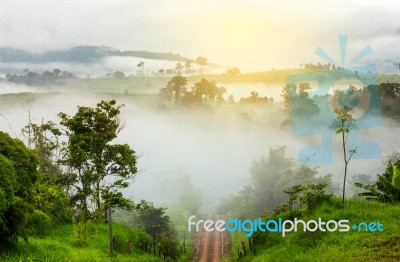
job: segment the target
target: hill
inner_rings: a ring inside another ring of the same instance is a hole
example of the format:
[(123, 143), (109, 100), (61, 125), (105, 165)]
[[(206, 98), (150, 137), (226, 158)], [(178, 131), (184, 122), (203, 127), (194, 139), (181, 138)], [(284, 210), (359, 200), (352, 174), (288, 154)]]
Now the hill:
[[(14, 262), (35, 261), (57, 262), (64, 261), (84, 262), (105, 261), (128, 261), (132, 262), (137, 261), (163, 261), (162, 257), (152, 255), (150, 247), (139, 247), (133, 243), (140, 242), (140, 240), (146, 236), (137, 229), (133, 230), (122, 224), (118, 223), (113, 223), (113, 232), (116, 237), (114, 258), (109, 255), (108, 225), (104, 223), (98, 223), (96, 226), (96, 231), (91, 238), (89, 244), (79, 246), (74, 239), (75, 230), (73, 224), (56, 225), (47, 231), (45, 237), (31, 237), (27, 243), (20, 239), (17, 246), (12, 249), (0, 254), (0, 261)], [(188, 245), (186, 250), (186, 254), (182, 254), (176, 261), (187, 261), (189, 257), (193, 254), (193, 249)], [(127, 253), (127, 241), (130, 237), (132, 241), (132, 247), (131, 254)]]
[[(400, 239), (399, 235), (400, 229), (400, 205), (392, 205), (357, 199), (347, 199), (343, 210), (334, 206), (340, 205), (334, 199), (329, 202), (322, 205), (313, 212), (300, 218), (305, 221), (322, 219), (322, 221), (346, 219), (350, 221), (350, 225), (364, 221), (368, 223), (373, 222), (379, 222), (383, 224), (383, 232), (366, 232), (364, 227), (360, 232), (352, 228), (347, 232), (323, 232), (319, 231), (315, 232), (304, 232), (300, 229), (299, 231), (287, 233), (283, 238), (280, 233), (262, 233), (264, 243), (257, 245), (255, 254), (251, 254), (247, 248), (247, 254), (242, 261), (400, 261)], [(242, 251), (242, 241), (248, 246), (248, 242), (243, 233), (237, 233), (234, 237), (233, 256), (238, 258), (238, 250)]]
[(112, 56), (127, 56), (151, 59), (160, 60), (183, 61), (189, 58), (182, 57), (178, 54), (157, 52), (139, 51), (122, 51), (108, 47), (102, 46), (78, 46), (65, 50), (50, 51), (38, 54), (39, 53), (32, 53), (24, 50), (5, 47), (0, 48), (0, 62), (7, 63), (44, 63), (57, 62), (80, 63), (91, 63), (99, 61), (104, 58)]

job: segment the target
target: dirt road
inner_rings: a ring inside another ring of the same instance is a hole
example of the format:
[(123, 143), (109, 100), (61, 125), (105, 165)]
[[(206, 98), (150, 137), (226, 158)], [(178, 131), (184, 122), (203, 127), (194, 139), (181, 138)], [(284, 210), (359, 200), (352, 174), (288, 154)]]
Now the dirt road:
[[(197, 252), (195, 261), (204, 262), (216, 262), (220, 261), (223, 256), (227, 256), (229, 253), (229, 235), (227, 231), (221, 232), (214, 231), (210, 232), (205, 232), (203, 229), (199, 234), (197, 246)], [(226, 222), (226, 217), (217, 215), (213, 215), (211, 216), (207, 216), (203, 218), (204, 220), (209, 219), (214, 221), (221, 220), (225, 220)]]

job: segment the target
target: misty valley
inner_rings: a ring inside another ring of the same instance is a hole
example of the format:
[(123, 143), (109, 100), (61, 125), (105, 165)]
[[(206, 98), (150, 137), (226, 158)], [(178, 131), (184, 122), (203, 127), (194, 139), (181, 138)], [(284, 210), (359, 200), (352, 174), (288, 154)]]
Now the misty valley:
[[(137, 74), (127, 74), (121, 71), (99, 75), (78, 76), (66, 70), (48, 69), (41, 72), (27, 69), (16, 73), (6, 73), (0, 82), (0, 219), (1, 259), (7, 261), (193, 261), (244, 261), (295, 260), (306, 261), (316, 253), (324, 261), (336, 256), (340, 260), (350, 256), (363, 260), (367, 254), (377, 259), (400, 256), (397, 248), (388, 249), (384, 254), (373, 250), (364, 240), (380, 242), (384, 245), (397, 246), (399, 224), (394, 222), (400, 210), (400, 160), (398, 151), (400, 80), (397, 75), (356, 72), (326, 64), (242, 74), (238, 68), (229, 68), (223, 73), (205, 73), (207, 66), (206, 58), (200, 57), (195, 61), (177, 62), (174, 69), (160, 71), (153, 75), (143, 72), (145, 62), (137, 64)], [(357, 245), (357, 251), (344, 251), (345, 242)], [(198, 220), (195, 229), (190, 231), (193, 217)]]
[(347, 1), (343, 0), (257, 0), (147, 1), (143, 0), (29, 1), (0, 0), (0, 262), (158, 262), (162, 261), (219, 262), (400, 261), (400, 15), (400, 5), (394, 0)]

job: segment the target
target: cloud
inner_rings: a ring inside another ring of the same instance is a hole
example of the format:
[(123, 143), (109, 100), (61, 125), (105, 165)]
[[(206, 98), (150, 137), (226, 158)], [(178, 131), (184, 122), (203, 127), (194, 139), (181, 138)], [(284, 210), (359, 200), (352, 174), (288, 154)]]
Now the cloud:
[[(309, 62), (315, 60), (313, 53), (317, 46), (325, 46), (335, 48), (337, 34), (350, 34), (354, 43), (358, 41), (360, 46), (374, 41), (378, 44), (375, 49), (383, 49), (382, 55), (388, 52), (382, 40), (391, 36), (400, 22), (399, 9), (395, 4), (387, 2), (382, 6), (382, 1), (366, 1), (362, 3), (351, 3), (344, 1), (295, 1), (249, 1), (185, 1), (181, 0), (169, 1), (109, 1), (105, 0), (71, 1), (32, 0), (24, 1), (3, 0), (0, 15), (0, 46), (8, 46), (36, 52), (68, 48), (78, 45), (102, 45), (111, 46), (121, 49), (157, 51), (166, 52), (178, 52), (186, 56), (195, 57), (199, 55), (207, 56), (211, 61), (232, 64), (237, 61), (254, 63), (258, 60), (267, 65), (297, 65), (302, 62)], [(393, 40), (387, 39), (392, 47)]]

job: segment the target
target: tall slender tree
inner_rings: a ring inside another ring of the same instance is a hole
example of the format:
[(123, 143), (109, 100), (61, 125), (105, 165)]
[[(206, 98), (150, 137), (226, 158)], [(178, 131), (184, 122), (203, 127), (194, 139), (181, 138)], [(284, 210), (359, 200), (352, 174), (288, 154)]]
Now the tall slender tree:
[(196, 62), (199, 66), (200, 64), (201, 75), (204, 76), (204, 68), (207, 63), (208, 59), (204, 57), (200, 56), (198, 58), (197, 56)]
[(129, 201), (125, 199), (119, 189), (128, 187), (130, 178), (131, 180), (137, 172), (136, 163), (136, 156), (134, 151), (128, 144), (116, 144), (113, 142), (123, 127), (120, 121), (119, 116), (122, 105), (117, 105), (115, 100), (109, 101), (102, 101), (94, 108), (80, 106), (75, 115), (71, 117), (64, 113), (60, 113), (61, 125), (65, 131), (67, 141), (63, 149), (63, 158), (62, 162), (65, 166), (73, 179), (73, 187), (75, 188), (73, 198), (82, 210), (84, 215), (89, 213), (89, 204), (95, 203), (94, 209), (97, 210), (111, 206), (122, 206), (127, 205)]
[(340, 134), (342, 138), (342, 147), (343, 151), (344, 169), (343, 187), (342, 198), (342, 207), (344, 206), (344, 202), (346, 185), (346, 181), (349, 163), (353, 156), (356, 152), (357, 148), (348, 150), (347, 146), (348, 146), (347, 142), (348, 136), (351, 130), (351, 125), (355, 120), (351, 114), (352, 108), (347, 107), (340, 108), (334, 109), (334, 113), (336, 117), (339, 122), (339, 126), (336, 130), (336, 134)]
[(192, 67), (191, 69), (193, 61), (191, 59), (187, 59), (185, 62), (185, 67), (186, 75), (187, 77), (191, 75)]

